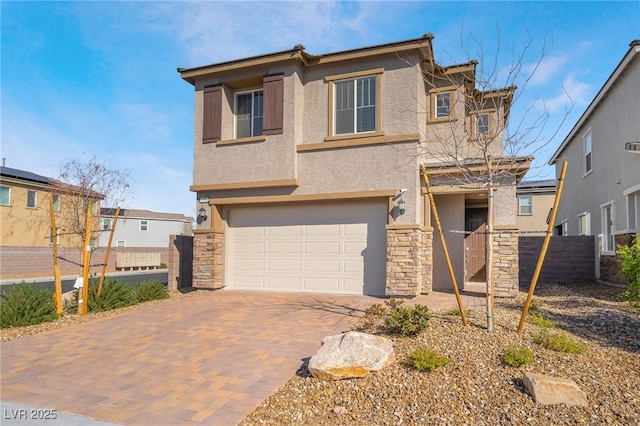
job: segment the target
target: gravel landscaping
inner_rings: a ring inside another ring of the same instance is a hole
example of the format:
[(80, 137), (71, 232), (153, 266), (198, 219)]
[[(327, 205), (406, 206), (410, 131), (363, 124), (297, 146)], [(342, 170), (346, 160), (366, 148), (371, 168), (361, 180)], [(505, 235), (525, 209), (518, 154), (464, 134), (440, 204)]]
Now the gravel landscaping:
[[(532, 337), (540, 328), (528, 322), (521, 334), (516, 333), (526, 292), (515, 300), (496, 300), (495, 331), (486, 331), (486, 313), (477, 311), (470, 313), (468, 327), (463, 327), (460, 318), (443, 311), (434, 311), (427, 330), (414, 338), (393, 337), (397, 362), (381, 372), (358, 379), (326, 382), (312, 378), (304, 366), (284, 385), (266, 400), (243, 421), (240, 425), (417, 425), (421, 424), (474, 425), (530, 424), (535, 425), (585, 424), (640, 425), (640, 316), (618, 297), (621, 289), (599, 284), (573, 285), (548, 285), (538, 285), (534, 299), (538, 308), (533, 312), (555, 322), (554, 331), (565, 332), (588, 347), (585, 353), (579, 354), (556, 352), (533, 343)], [(521, 376), (527, 371), (572, 379), (587, 395), (589, 407), (536, 404), (524, 385)], [(433, 348), (450, 359), (450, 363), (430, 373), (421, 373), (405, 364), (409, 353), (420, 348)], [(515, 368), (506, 366), (501, 363), (502, 350), (508, 346), (523, 346), (532, 349), (535, 355), (535, 363)]]
[[(562, 331), (586, 345), (587, 351), (579, 355), (556, 352), (533, 343), (532, 337), (541, 328), (528, 322), (521, 334), (516, 333), (526, 292), (515, 299), (496, 299), (495, 331), (486, 331), (486, 312), (473, 311), (468, 315), (469, 325), (463, 328), (460, 317), (434, 309), (427, 330), (415, 337), (386, 336), (393, 340), (397, 361), (382, 372), (357, 379), (327, 382), (312, 378), (303, 364), (295, 376), (268, 398), (243, 421), (241, 425), (451, 425), (538, 425), (583, 424), (640, 425), (640, 315), (618, 297), (622, 289), (600, 284), (566, 285), (540, 284), (536, 290), (534, 313), (555, 322), (554, 331)], [(527, 371), (572, 379), (586, 394), (590, 405), (585, 407), (559, 405), (547, 406), (535, 403), (523, 384), (522, 375)], [(149, 304), (166, 303), (176, 298), (198, 297), (202, 292), (172, 293), (171, 299), (155, 301), (116, 310), (84, 316), (68, 315), (54, 322), (27, 327), (1, 329), (1, 340), (6, 341), (144, 307)], [(434, 349), (451, 360), (448, 364), (431, 372), (419, 372), (405, 364), (410, 352), (423, 348)], [(501, 353), (508, 346), (529, 347), (535, 354), (535, 363), (516, 368), (502, 365)]]

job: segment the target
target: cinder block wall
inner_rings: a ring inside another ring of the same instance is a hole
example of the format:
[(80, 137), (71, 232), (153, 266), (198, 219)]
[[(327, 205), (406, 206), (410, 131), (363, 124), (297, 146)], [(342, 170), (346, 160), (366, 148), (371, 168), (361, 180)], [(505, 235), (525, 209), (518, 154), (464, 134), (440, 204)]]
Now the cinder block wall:
[[(549, 245), (538, 282), (563, 282), (567, 283), (590, 282), (595, 280), (595, 236), (552, 236)], [(545, 237), (531, 236), (520, 236), (519, 241), (519, 283), (526, 286), (531, 283)]]
[[(15, 279), (53, 276), (53, 253), (52, 248), (1, 246), (0, 251), (0, 279)], [(75, 275), (81, 273), (82, 267), (71, 262), (81, 263), (81, 252), (79, 248), (58, 248), (58, 255), (72, 262), (59, 259), (60, 270), (62, 275)], [(107, 268), (107, 272), (116, 272), (116, 260), (118, 252), (133, 253), (161, 253), (161, 263), (167, 264), (169, 248), (129, 247), (120, 247), (111, 249)], [(106, 248), (100, 247), (92, 253), (90, 263), (95, 266), (90, 268), (90, 273), (100, 273), (102, 269), (106, 252)]]

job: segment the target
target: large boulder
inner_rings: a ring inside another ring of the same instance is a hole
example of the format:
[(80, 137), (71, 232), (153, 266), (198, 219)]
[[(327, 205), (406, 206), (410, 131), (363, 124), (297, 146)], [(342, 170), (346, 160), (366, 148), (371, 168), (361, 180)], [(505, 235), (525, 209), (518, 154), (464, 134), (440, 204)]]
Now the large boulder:
[(556, 404), (560, 404), (584, 406), (588, 405), (586, 394), (572, 380), (540, 374), (525, 372), (523, 378), (523, 382), (533, 397), (536, 402), (545, 405)]
[(361, 377), (371, 372), (379, 371), (395, 361), (395, 354), (391, 340), (383, 337), (357, 332), (349, 332), (334, 336), (328, 336), (323, 339), (321, 349), (309, 360), (308, 370), (314, 377), (323, 380), (336, 380)]

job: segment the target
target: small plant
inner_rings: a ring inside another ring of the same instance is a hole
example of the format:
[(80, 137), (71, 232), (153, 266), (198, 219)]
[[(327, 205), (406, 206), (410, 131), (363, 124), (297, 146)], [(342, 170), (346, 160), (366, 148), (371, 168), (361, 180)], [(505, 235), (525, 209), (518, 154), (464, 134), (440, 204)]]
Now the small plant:
[(369, 307), (365, 310), (364, 315), (357, 327), (359, 330), (371, 333), (377, 332), (379, 326), (384, 323), (383, 319), (388, 313), (387, 309), (381, 304), (374, 304)]
[[(447, 315), (452, 316), (461, 316), (461, 312), (459, 308), (453, 308), (446, 312)], [(465, 316), (470, 316), (472, 313), (472, 311), (470, 310), (464, 309)]]
[(160, 269), (167, 269), (167, 265), (164, 263), (159, 263), (161, 264), (157, 267)]
[[(98, 297), (98, 279), (89, 279), (87, 312), (102, 312), (133, 305), (139, 302), (136, 292), (129, 284), (121, 280), (108, 278), (104, 281), (101, 293)], [(73, 292), (72, 298), (65, 302), (65, 311), (73, 313), (77, 311), (78, 306), (79, 290)]]
[(533, 342), (546, 348), (565, 353), (575, 353), (579, 354), (585, 352), (587, 348), (584, 344), (572, 338), (565, 333), (551, 333), (546, 329), (542, 328), (538, 333), (533, 336)]
[[(529, 307), (529, 311), (537, 311), (539, 310), (541, 306), (538, 300), (534, 298), (532, 298)], [(526, 303), (526, 298), (519, 300), (518, 304), (519, 304), (520, 307), (524, 307)]]
[(25, 326), (38, 324), (51, 321), (57, 319), (56, 308), (55, 302), (50, 291), (35, 289), (34, 286), (23, 281), (22, 283), (14, 285), (8, 290), (0, 294), (0, 327), (5, 328), (15, 326)]
[(502, 354), (502, 360), (503, 364), (513, 367), (518, 367), (524, 365), (529, 364), (534, 362), (534, 355), (532, 350), (528, 348), (524, 347), (515, 347), (511, 346), (506, 348), (505, 348)]
[(551, 328), (555, 327), (555, 323), (551, 320), (543, 318), (545, 317), (541, 314), (530, 314), (527, 319), (529, 323), (536, 325), (542, 328)]
[(633, 244), (629, 246), (622, 246), (618, 248), (617, 253), (621, 260), (621, 266), (620, 273), (629, 280), (629, 284), (621, 296), (635, 308), (640, 309), (640, 234), (636, 234)]
[(431, 315), (430, 314), (427, 306), (422, 305), (404, 306), (399, 305), (391, 310), (385, 322), (391, 333), (399, 334), (404, 337), (418, 334), (426, 329)]
[(409, 357), (408, 364), (413, 367), (422, 372), (426, 371), (431, 372), (440, 367), (448, 364), (450, 361), (447, 357), (440, 355), (437, 351), (430, 349), (420, 349), (411, 353)]
[(135, 289), (139, 302), (143, 302), (155, 300), (166, 299), (170, 297), (169, 292), (167, 286), (156, 280), (148, 280), (140, 283)]

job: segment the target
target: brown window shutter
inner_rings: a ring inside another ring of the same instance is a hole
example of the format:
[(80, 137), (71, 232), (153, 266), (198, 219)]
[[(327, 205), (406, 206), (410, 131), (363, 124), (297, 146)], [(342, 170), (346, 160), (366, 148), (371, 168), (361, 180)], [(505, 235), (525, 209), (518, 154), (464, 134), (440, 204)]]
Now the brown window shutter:
[(222, 109), (222, 85), (210, 87), (204, 87), (203, 124), (203, 143), (215, 143), (221, 139)]
[(263, 82), (264, 103), (263, 118), (263, 135), (274, 135), (283, 133), (283, 119), (284, 97), (284, 75), (282, 74), (264, 76)]

